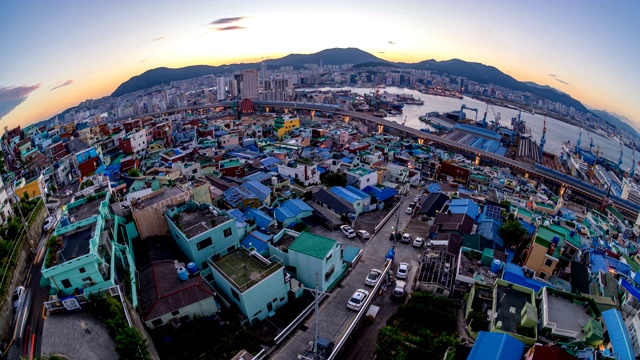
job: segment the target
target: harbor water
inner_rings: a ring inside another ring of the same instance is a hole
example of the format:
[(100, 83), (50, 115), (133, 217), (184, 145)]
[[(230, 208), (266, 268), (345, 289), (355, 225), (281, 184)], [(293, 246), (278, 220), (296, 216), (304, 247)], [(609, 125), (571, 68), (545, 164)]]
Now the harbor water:
[[(481, 120), (487, 107), (486, 103), (467, 97), (463, 99), (423, 94), (417, 91), (398, 87), (389, 86), (384, 89), (380, 89), (380, 92), (386, 91), (391, 94), (406, 94), (424, 100), (424, 105), (404, 105), (403, 113), (393, 117), (387, 117), (386, 119), (402, 124), (406, 116), (406, 126), (418, 129), (428, 127), (418, 118), (428, 112), (435, 111), (442, 113), (460, 109), (463, 104), (470, 108), (474, 108), (478, 110), (477, 120)], [(545, 151), (559, 156), (562, 151), (562, 142), (569, 140), (573, 146), (577, 143), (580, 131), (582, 131), (581, 149), (589, 149), (590, 137), (594, 145), (592, 149), (594, 153), (599, 144), (601, 155), (617, 164), (620, 151), (620, 143), (592, 132), (547, 116), (546, 121), (547, 129)], [(532, 139), (539, 143), (542, 134), (544, 118), (543, 114), (531, 114), (522, 112), (521, 117), (531, 129)], [(494, 121), (494, 111), (501, 114), (500, 125), (511, 128), (511, 118), (518, 115), (518, 110), (492, 105), (487, 109), (487, 122)], [(630, 169), (632, 161), (632, 150), (623, 145), (623, 161), (622, 168), (626, 170)], [(371, 88), (341, 87), (362, 95), (370, 93)], [(474, 111), (465, 110), (467, 117), (474, 119), (476, 115)], [(317, 90), (329, 90), (329, 87), (314, 89), (297, 89), (310, 91)], [(640, 153), (636, 159), (636, 161), (640, 160)]]

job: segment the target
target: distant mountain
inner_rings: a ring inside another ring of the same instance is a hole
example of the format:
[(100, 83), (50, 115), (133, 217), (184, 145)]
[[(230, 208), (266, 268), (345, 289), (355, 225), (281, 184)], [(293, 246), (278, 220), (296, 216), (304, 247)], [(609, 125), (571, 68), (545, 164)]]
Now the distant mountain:
[(380, 62), (376, 61), (378, 62), (368, 62), (356, 64), (352, 67), (355, 68), (378, 67), (386, 67), (399, 68), (400, 66), (396, 64), (387, 62)]
[[(260, 63), (247, 63), (245, 64), (236, 64), (216, 66), (198, 65), (174, 69), (163, 67), (149, 70), (139, 75), (133, 77), (120, 85), (110, 96), (116, 97), (121, 96), (129, 93), (176, 81), (183, 80), (213, 74), (220, 74), (229, 73), (240, 70), (252, 69), (260, 69)], [(375, 62), (390, 64), (385, 60), (381, 59), (371, 54), (356, 48), (334, 48), (324, 50), (311, 54), (291, 54), (281, 58), (266, 60), (265, 63), (270, 69), (276, 69), (282, 66), (293, 66), (296, 68), (300, 68), (307, 64), (315, 63), (319, 65), (321, 60), (324, 65), (360, 64), (358, 63)]]
[(606, 111), (600, 110), (595, 110), (593, 109), (590, 111), (611, 125), (617, 128), (626, 130), (635, 136), (640, 136), (640, 133), (630, 125), (617, 117), (611, 114)]
[(556, 90), (549, 87), (535, 87), (519, 81), (495, 68), (495, 67), (473, 62), (467, 62), (459, 59), (455, 59), (443, 61), (437, 61), (432, 59), (413, 64), (404, 65), (412, 68), (432, 70), (442, 74), (447, 73), (452, 75), (465, 77), (470, 80), (486, 84), (492, 84), (518, 91), (529, 92), (555, 102), (559, 102), (569, 107), (572, 107), (579, 111), (588, 112), (588, 110), (583, 104), (566, 94), (557, 92)]
[(566, 93), (547, 85), (541, 85), (531, 81), (524, 81), (523, 83), (529, 86), (538, 88), (551, 90), (555, 91), (560, 94), (565, 94), (566, 96)]
[(279, 59), (273, 59), (265, 61), (266, 65), (281, 66), (287, 66), (291, 65), (296, 66), (302, 66), (306, 64), (317, 64), (319, 65), (322, 60), (323, 65), (332, 65), (357, 64), (370, 62), (391, 63), (357, 48), (333, 48), (310, 54), (291, 54)]

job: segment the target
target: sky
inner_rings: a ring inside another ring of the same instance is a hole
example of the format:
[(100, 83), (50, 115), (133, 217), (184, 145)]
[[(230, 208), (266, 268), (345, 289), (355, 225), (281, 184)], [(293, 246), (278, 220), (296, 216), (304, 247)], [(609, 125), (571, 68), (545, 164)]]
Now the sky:
[(76, 1), (2, 0), (0, 7), (0, 128), (25, 125), (46, 119), (87, 99), (96, 99), (110, 94), (124, 81), (147, 70), (161, 66), (176, 67), (199, 64), (216, 65), (282, 57), (290, 53), (312, 53), (333, 47), (357, 47), (389, 61), (417, 62), (428, 59), (445, 60), (455, 58), (492, 65), (517, 79), (551, 86), (569, 94), (590, 108), (603, 109), (630, 119), (636, 128), (640, 128), (640, 116), (636, 115), (635, 101), (640, 98), (640, 72), (635, 64), (640, 57), (639, 1), (436, 1), (426, 0), (312, 1), (199, 1)]

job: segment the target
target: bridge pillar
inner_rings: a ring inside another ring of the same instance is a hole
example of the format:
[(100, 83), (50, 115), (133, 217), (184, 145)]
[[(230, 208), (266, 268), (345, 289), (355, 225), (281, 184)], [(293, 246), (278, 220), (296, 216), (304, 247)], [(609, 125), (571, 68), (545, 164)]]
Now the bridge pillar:
[(383, 133), (384, 126), (382, 125), (378, 125), (378, 133)]

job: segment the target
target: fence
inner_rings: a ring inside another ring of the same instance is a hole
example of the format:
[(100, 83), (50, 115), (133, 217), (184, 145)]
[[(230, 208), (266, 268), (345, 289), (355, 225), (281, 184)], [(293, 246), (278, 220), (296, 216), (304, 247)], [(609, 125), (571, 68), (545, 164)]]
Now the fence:
[(402, 202), (403, 197), (401, 199), (382, 220), (378, 223), (374, 229), (374, 234), (376, 234), (386, 223), (393, 215), (401, 205), (403, 201)]

